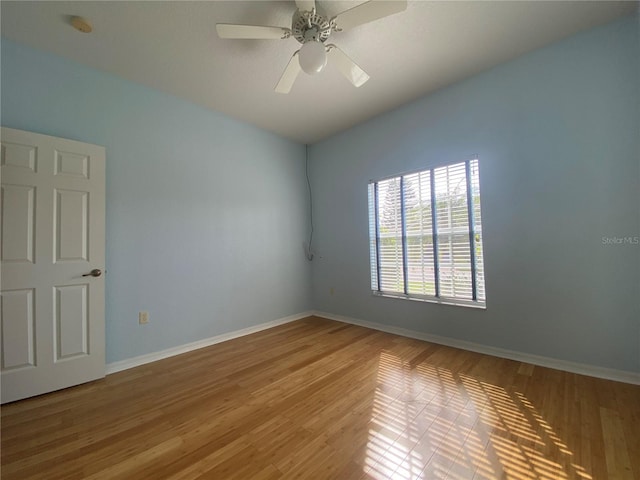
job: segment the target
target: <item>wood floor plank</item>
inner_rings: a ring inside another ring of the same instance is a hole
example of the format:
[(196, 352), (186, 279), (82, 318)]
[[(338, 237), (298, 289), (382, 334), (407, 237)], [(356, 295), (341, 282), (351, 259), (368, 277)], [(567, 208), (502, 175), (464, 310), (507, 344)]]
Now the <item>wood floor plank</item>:
[(107, 479), (163, 480), (230, 479), (248, 480), (311, 479), (317, 480), (394, 479), (572, 480), (639, 479), (640, 471), (640, 387), (596, 379), (415, 340), (321, 318), (312, 317), (118, 373), (92, 383), (2, 406), (1, 413), (1, 477), (6, 480)]
[(630, 479), (633, 478), (633, 471), (627, 448), (624, 430), (621, 420), (617, 412), (605, 407), (600, 407), (600, 413), (601, 423), (605, 445), (605, 457), (607, 466), (608, 478), (612, 480)]

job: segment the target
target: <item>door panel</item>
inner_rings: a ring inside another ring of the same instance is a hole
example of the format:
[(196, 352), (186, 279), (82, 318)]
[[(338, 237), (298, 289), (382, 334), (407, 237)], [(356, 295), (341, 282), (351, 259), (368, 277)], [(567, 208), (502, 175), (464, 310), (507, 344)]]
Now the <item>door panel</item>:
[(1, 258), (2, 262), (33, 263), (34, 259), (35, 232), (34, 225), (35, 215), (34, 211), (35, 205), (35, 187), (28, 185), (12, 185), (6, 184), (2, 187), (2, 247)]
[(41, 394), (103, 377), (105, 369), (104, 350), (104, 277), (83, 276), (95, 268), (104, 270), (105, 254), (105, 152), (103, 147), (2, 127), (1, 146), (1, 174), (2, 178), (0, 252), (2, 262), (0, 347), (2, 391), (2, 403)]
[(3, 141), (1, 151), (1, 166), (9, 168), (17, 168), (26, 169), (36, 173), (36, 157), (37, 147), (33, 145), (22, 145)]
[(55, 169), (54, 174), (60, 176), (67, 176), (83, 178), (89, 179), (89, 156), (68, 152), (64, 152), (56, 151), (55, 162)]
[(2, 371), (25, 367), (35, 367), (35, 336), (34, 301), (33, 288), (2, 292), (1, 299), (2, 331)]
[(55, 194), (54, 217), (54, 238), (56, 254), (55, 262), (76, 261), (88, 261), (88, 221), (89, 213), (88, 209), (89, 197), (89, 192), (74, 191), (56, 189)]
[(56, 361), (80, 355), (89, 355), (87, 334), (89, 329), (87, 305), (89, 284), (79, 285), (59, 286), (55, 287), (56, 296), (54, 308), (56, 331)]

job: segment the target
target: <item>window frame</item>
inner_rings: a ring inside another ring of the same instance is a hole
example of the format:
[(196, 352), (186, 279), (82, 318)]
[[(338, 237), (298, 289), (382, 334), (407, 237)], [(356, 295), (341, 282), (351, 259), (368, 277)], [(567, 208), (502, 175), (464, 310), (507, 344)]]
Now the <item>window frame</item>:
[[(475, 155), (463, 160), (445, 162), (414, 170), (387, 176), (368, 182), (368, 205), (370, 260), (370, 283), (372, 294), (376, 296), (474, 308), (486, 309), (486, 285), (483, 258), (482, 285), (484, 299), (478, 300), (478, 259), (476, 253), (476, 235), (480, 234), (480, 250), (484, 253), (483, 228), (477, 230), (474, 216), (473, 185), (471, 162), (476, 161), (478, 194), (480, 195), (479, 157)], [(438, 232), (437, 224), (436, 182), (434, 170), (464, 164), (466, 185), (465, 193), (468, 228), (472, 300), (453, 296), (442, 296), (440, 287), (439, 236), (447, 234)], [(434, 268), (435, 295), (408, 293), (407, 240), (404, 179), (408, 176), (429, 172), (431, 216), (431, 235), (433, 239), (433, 264), (421, 262), (423, 266), (430, 265)], [(393, 179), (399, 179), (402, 234), (402, 272), (404, 292), (387, 291), (381, 290), (380, 261), (379, 200), (378, 183)], [(481, 199), (479, 205), (479, 213), (482, 209)], [(480, 212), (480, 220), (484, 216)]]

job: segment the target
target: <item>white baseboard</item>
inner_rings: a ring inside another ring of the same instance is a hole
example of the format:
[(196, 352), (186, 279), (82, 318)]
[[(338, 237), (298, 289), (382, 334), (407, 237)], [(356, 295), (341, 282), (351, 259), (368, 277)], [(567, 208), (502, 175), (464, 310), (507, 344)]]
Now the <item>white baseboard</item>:
[(212, 345), (301, 319), (312, 315), (364, 327), (461, 349), (574, 373), (632, 384), (640, 385), (640, 373), (618, 370), (546, 357), (494, 347), (392, 326), (320, 311), (308, 311), (257, 325), (186, 344), (120, 361), (107, 364), (106, 369), (107, 375)]
[(578, 363), (520, 352), (455, 339), (411, 330), (329, 313), (314, 310), (313, 315), (333, 320), (365, 327), (398, 335), (417, 339), (461, 349), (550, 368), (599, 378), (632, 384), (640, 385), (640, 373), (636, 372), (625, 371)]
[(186, 344), (120, 361), (113, 362), (106, 365), (106, 373), (107, 375), (132, 368), (149, 363), (219, 343), (281, 325), (295, 321), (313, 315), (313, 312), (304, 312), (293, 315), (267, 322), (254, 326), (234, 331)]

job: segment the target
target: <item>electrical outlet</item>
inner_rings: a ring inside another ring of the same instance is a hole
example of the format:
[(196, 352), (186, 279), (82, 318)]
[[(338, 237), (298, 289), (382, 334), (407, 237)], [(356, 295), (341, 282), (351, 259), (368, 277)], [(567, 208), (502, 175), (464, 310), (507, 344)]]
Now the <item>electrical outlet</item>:
[(140, 311), (139, 314), (139, 325), (146, 324), (149, 322), (149, 312), (145, 311)]

